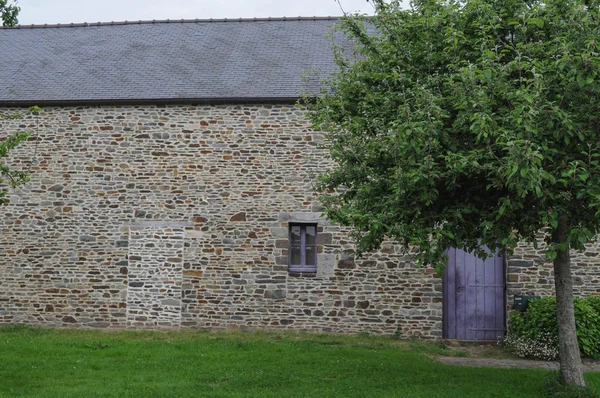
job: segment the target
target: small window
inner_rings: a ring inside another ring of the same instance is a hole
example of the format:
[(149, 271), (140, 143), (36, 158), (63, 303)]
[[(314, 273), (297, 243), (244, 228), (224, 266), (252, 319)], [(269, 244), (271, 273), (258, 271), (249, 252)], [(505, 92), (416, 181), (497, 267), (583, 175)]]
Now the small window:
[(317, 226), (313, 224), (290, 224), (289, 237), (289, 270), (293, 272), (316, 272), (317, 268)]

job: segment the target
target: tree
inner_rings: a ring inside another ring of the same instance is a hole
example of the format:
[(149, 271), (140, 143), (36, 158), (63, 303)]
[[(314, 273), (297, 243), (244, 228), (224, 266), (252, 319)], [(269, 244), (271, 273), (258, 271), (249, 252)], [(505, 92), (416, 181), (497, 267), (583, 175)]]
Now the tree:
[[(0, 184), (7, 184), (14, 189), (28, 181), (28, 176), (26, 172), (13, 170), (7, 165), (5, 160), (8, 156), (11, 150), (21, 143), (29, 138), (30, 133), (26, 132), (17, 132), (0, 141)], [(8, 4), (8, 0), (0, 0), (0, 14), (3, 26), (8, 27), (16, 25), (18, 21), (17, 16), (20, 10), (20, 8), (14, 4)], [(0, 205), (6, 203), (6, 196), (8, 192), (7, 188), (0, 188)], [(18, 115), (11, 115), (0, 113), (0, 119), (6, 119), (18, 117)], [(40, 108), (32, 108), (32, 112), (37, 112)]]
[(547, 256), (553, 261), (557, 302), (561, 379), (566, 385), (585, 386), (576, 334), (569, 250), (581, 250), (600, 230), (600, 0), (428, 0), (414, 1), (406, 11), (398, 0), (373, 0), (376, 16), (367, 19), (357, 15), (344, 17), (339, 26), (355, 44), (353, 52), (335, 50), (339, 72), (325, 83), (316, 101), (307, 103), (314, 128), (328, 132), (328, 146), (335, 166), (321, 177), (319, 187), (327, 216), (335, 222), (352, 227), (358, 254), (377, 248), (386, 236), (400, 243), (406, 251), (415, 247), (420, 264), (432, 264), (440, 272), (447, 261), (443, 252), (452, 246), (486, 256), (481, 246), (511, 251), (519, 241), (545, 244)]
[(14, 26), (19, 22), (17, 17), (20, 9), (16, 4), (9, 4), (7, 0), (0, 0), (0, 15), (2, 22), (3, 26), (8, 27)]

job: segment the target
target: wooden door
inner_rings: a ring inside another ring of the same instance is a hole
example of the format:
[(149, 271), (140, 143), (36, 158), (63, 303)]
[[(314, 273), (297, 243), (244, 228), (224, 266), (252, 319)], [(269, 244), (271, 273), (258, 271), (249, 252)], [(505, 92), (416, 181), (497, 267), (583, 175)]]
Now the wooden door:
[(494, 341), (505, 334), (505, 281), (504, 256), (496, 256), (483, 260), (470, 253), (460, 250), (452, 249), (448, 251), (449, 259), (443, 278), (443, 338), (458, 340), (475, 340)]

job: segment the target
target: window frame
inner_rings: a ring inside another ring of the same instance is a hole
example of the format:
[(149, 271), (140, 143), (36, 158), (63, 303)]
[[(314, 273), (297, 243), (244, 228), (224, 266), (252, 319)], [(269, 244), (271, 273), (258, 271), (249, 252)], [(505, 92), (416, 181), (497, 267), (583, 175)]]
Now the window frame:
[[(289, 272), (308, 273), (317, 273), (318, 241), (317, 237), (318, 231), (317, 224), (313, 223), (290, 223), (288, 229), (288, 268)], [(292, 231), (293, 227), (300, 227), (300, 264), (292, 264), (292, 252), (293, 248)], [(306, 227), (314, 227), (315, 234), (314, 235), (314, 244), (308, 245), (306, 243)], [(314, 265), (306, 265), (306, 257), (307, 247), (312, 247), (314, 254)]]

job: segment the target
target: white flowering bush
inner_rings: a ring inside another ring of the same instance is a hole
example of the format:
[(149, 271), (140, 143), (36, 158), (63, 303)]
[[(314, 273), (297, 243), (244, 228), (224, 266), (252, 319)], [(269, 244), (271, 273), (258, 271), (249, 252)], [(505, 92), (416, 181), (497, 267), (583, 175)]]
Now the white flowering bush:
[(509, 334), (501, 340), (499, 342), (506, 350), (521, 358), (536, 359), (550, 361), (557, 360), (559, 352), (558, 349), (558, 341), (556, 336), (550, 333), (544, 333), (534, 337), (518, 336), (514, 334)]

